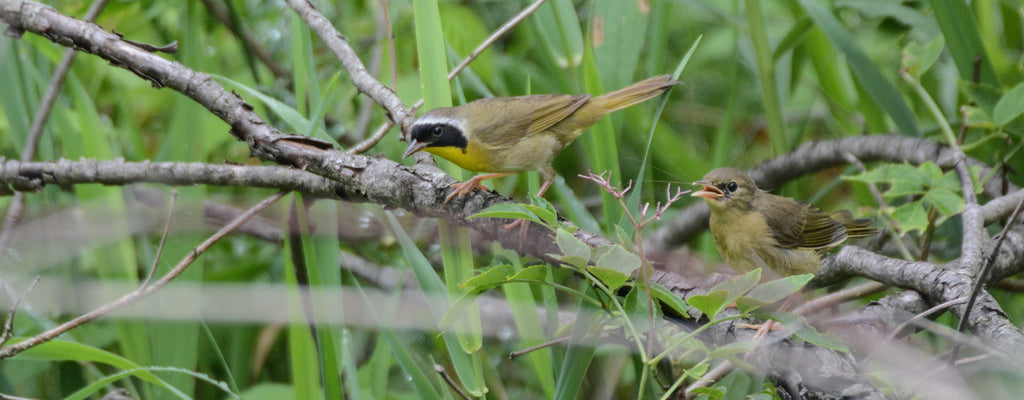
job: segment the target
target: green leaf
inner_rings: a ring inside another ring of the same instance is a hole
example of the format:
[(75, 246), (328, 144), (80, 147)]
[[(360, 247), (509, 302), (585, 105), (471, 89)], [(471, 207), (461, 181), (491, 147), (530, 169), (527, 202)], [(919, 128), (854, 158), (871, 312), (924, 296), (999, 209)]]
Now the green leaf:
[(839, 21), (834, 15), (817, 2), (810, 0), (798, 0), (806, 12), (825, 33), (829, 39), (844, 55), (852, 73), (869, 97), (881, 107), (892, 119), (897, 127), (905, 134), (913, 136), (920, 136), (921, 132), (917, 124), (917, 119), (901, 94), (890, 80), (881, 72), (879, 68), (862, 49), (853, 36)]
[(552, 209), (534, 205), (524, 205), (524, 208), (530, 211), (535, 215), (541, 220), (543, 224), (549, 227), (556, 226), (557, 222), (558, 222), (557, 215)]
[[(156, 383), (160, 381), (149, 372), (141, 369), (142, 367), (135, 363), (118, 355), (88, 345), (60, 340), (53, 340), (30, 348), (16, 355), (13, 359), (24, 360), (69, 361), (81, 362), (86, 361), (108, 364), (123, 370), (140, 370), (137, 376), (150, 382)], [(15, 337), (8, 341), (7, 345), (13, 345), (26, 339)]]
[(656, 283), (650, 283), (652, 297), (666, 305), (682, 316), (687, 316), (688, 306), (683, 299), (673, 293), (666, 287)]
[(849, 353), (849, 349), (842, 340), (835, 334), (830, 332), (822, 333), (808, 325), (804, 325), (803, 329), (798, 330), (794, 335), (808, 343), (815, 345), (846, 353)]
[(613, 269), (592, 266), (586, 269), (611, 290), (614, 291), (623, 285), (628, 280), (629, 276), (617, 270)]
[(941, 36), (938, 36), (930, 42), (922, 46), (916, 42), (912, 42), (904, 49), (903, 56), (903, 67), (913, 76), (919, 79), (938, 59), (944, 48), (945, 42)]
[[(634, 286), (626, 296), (623, 303), (623, 307), (627, 315), (639, 332), (644, 332), (650, 330), (650, 315), (651, 311), (645, 290), (640, 286)], [(655, 321), (662, 319), (662, 313), (657, 303), (652, 302)]]
[(737, 342), (731, 343), (717, 347), (708, 354), (707, 358), (711, 359), (729, 356), (735, 354), (748, 352), (756, 347), (757, 343), (754, 341), (743, 341), (741, 342)]
[(536, 265), (529, 267), (525, 268), (508, 279), (511, 280), (535, 280), (542, 281), (546, 279), (549, 267), (546, 265)]
[(599, 267), (615, 270), (627, 275), (631, 274), (635, 271), (640, 268), (641, 264), (640, 258), (620, 245), (607, 245), (595, 250), (596, 253), (601, 250), (599, 254), (595, 254), (596, 258), (594, 264)]
[(737, 298), (748, 292), (751, 289), (758, 283), (761, 277), (761, 269), (755, 269), (742, 275), (731, 278), (716, 285), (709, 291), (726, 290), (733, 299)]
[(466, 218), (498, 218), (523, 219), (543, 225), (547, 226), (539, 217), (522, 204), (510, 202), (505, 202), (492, 205), (476, 214), (472, 215)]
[[(951, 1), (945, 0), (930, 0), (935, 18), (946, 41), (949, 52), (953, 59), (962, 80), (973, 81), (977, 80), (982, 84), (994, 87), (1000, 87), (998, 77), (992, 64), (992, 60), (984, 47), (975, 17), (968, 3), (962, 0)], [(987, 109), (992, 108), (992, 103), (980, 103), (981, 107)]]
[(565, 231), (559, 230), (556, 235), (556, 242), (564, 255), (556, 256), (559, 260), (581, 268), (586, 266), (590, 259), (591, 251), (590, 247), (571, 234)]
[[(533, 25), (542, 38), (541, 42), (550, 54), (559, 68), (567, 68), (579, 65), (582, 59), (583, 47), (583, 37), (579, 24), (579, 20), (571, 0), (552, 0), (538, 8), (530, 18)], [(521, 3), (525, 5), (533, 2), (523, 0)]]
[(464, 289), (472, 291), (478, 289), (478, 288), (491, 287), (507, 282), (508, 278), (514, 273), (514, 267), (511, 265), (499, 265), (486, 270), (472, 278), (463, 282), (460, 286)]
[(927, 218), (927, 210), (921, 200), (902, 205), (896, 208), (892, 213), (892, 217), (900, 226), (903, 229), (904, 233), (915, 230), (922, 232), (926, 229), (928, 223)]
[(730, 296), (728, 291), (722, 290), (714, 290), (705, 295), (695, 295), (687, 299), (687, 303), (700, 311), (710, 319), (713, 320), (729, 303)]
[[(690, 390), (689, 393), (693, 395), (701, 395), (708, 396), (708, 399), (712, 400), (716, 400), (724, 398), (725, 394), (723, 390), (711, 387), (701, 387)], [(698, 397), (698, 399), (704, 399), (699, 397)]]
[(960, 212), (966, 203), (960, 195), (946, 189), (934, 189), (927, 192), (924, 199), (936, 207), (938, 211), (945, 215), (950, 216)]
[(995, 106), (993, 113), (994, 122), (999, 126), (1004, 126), (1016, 118), (1024, 112), (1024, 82), (1016, 86), (999, 99)]
[(797, 292), (805, 286), (814, 276), (814, 274), (804, 274), (785, 277), (764, 283), (755, 287), (746, 295), (736, 300), (737, 307), (744, 313), (748, 313), (760, 307), (777, 302)]

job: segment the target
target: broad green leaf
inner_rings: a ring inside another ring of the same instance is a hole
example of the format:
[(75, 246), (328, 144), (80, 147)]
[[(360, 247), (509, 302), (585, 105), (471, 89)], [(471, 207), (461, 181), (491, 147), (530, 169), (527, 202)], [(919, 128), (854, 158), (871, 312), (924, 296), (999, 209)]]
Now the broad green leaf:
[(1003, 96), (996, 104), (993, 113), (993, 118), (996, 125), (1003, 126), (1015, 119), (1024, 112), (1024, 83), (1017, 85)]
[(927, 209), (923, 203), (919, 200), (898, 206), (892, 213), (892, 217), (900, 226), (905, 233), (914, 230), (922, 232), (926, 229), (928, 224), (927, 217)]
[[(591, 253), (590, 247), (571, 234), (565, 231), (559, 230), (556, 235), (556, 242), (563, 254), (559, 259), (563, 261), (579, 267), (586, 266), (590, 259)], [(583, 264), (579, 263), (581, 259)]]
[(627, 275), (631, 274), (641, 266), (641, 262), (640, 258), (631, 252), (627, 251), (624, 247), (617, 245), (610, 245), (600, 248), (601, 252), (596, 258), (594, 264), (599, 267), (615, 270)]
[[(30, 348), (16, 355), (13, 359), (26, 360), (71, 361), (88, 361), (107, 364), (123, 370), (139, 370), (138, 377), (157, 384), (157, 378), (137, 364), (118, 355), (88, 345), (60, 340), (53, 340)], [(7, 345), (13, 345), (26, 339), (15, 337), (8, 341)]]
[(889, 181), (890, 185), (889, 189), (884, 192), (884, 197), (890, 199), (922, 194), (925, 190), (925, 189), (920, 180), (899, 178), (893, 178)]
[(540, 218), (522, 204), (510, 202), (505, 202), (492, 205), (476, 214), (472, 215), (466, 218), (496, 218), (523, 219), (543, 225), (546, 225)]
[(653, 297), (669, 307), (682, 316), (687, 316), (688, 306), (683, 299), (673, 293), (666, 287), (656, 283), (650, 283), (651, 292)]
[(992, 117), (984, 110), (978, 107), (969, 105), (962, 105), (961, 108), (962, 113), (966, 116), (966, 122), (968, 126), (990, 130), (994, 130), (997, 128)]
[(969, 78), (958, 80), (959, 85), (977, 107), (983, 110), (990, 115), (994, 114), (994, 107), (1004, 95), (1003, 91), (999, 86), (982, 83), (975, 83)]
[(687, 299), (687, 303), (691, 306), (697, 309), (707, 316), (712, 320), (728, 305), (730, 296), (728, 291), (723, 290), (716, 290), (704, 295), (694, 295)]
[(510, 276), (514, 273), (514, 267), (511, 265), (500, 265), (488, 269), (485, 271), (464, 282), (460, 286), (463, 288), (471, 291), (476, 289), (499, 284), (506, 282)]
[(832, 332), (822, 333), (813, 328), (808, 325), (804, 325), (803, 329), (798, 330), (794, 335), (808, 343), (815, 345), (846, 353), (848, 353), (849, 349), (842, 340), (842, 339)]
[(934, 189), (929, 191), (925, 194), (925, 198), (929, 203), (933, 205), (943, 214), (949, 216), (953, 215), (959, 212), (963, 209), (965, 202), (960, 195), (946, 189)]
[[(712, 400), (716, 400), (724, 398), (725, 393), (723, 390), (711, 387), (699, 387), (701, 388), (696, 388), (689, 391), (690, 395), (698, 395), (707, 396), (707, 399)], [(705, 399), (702, 397), (697, 397), (697, 399)]]
[(783, 299), (797, 292), (813, 278), (815, 274), (802, 274), (781, 278), (761, 284), (755, 287), (746, 295), (736, 300), (737, 307), (744, 313), (748, 313), (762, 306), (774, 303)]
[(757, 284), (761, 277), (761, 269), (755, 269), (742, 275), (736, 276), (720, 283), (711, 288), (710, 291), (724, 290), (728, 292), (730, 297), (737, 298), (745, 294)]
[(655, 321), (662, 319), (662, 313), (657, 302), (649, 302), (645, 291), (642, 286), (634, 286), (627, 295), (623, 304), (623, 308), (634, 325), (641, 333), (650, 329), (650, 314), (652, 311), (648, 306), (653, 304), (653, 312)]
[(754, 341), (744, 341), (740, 342), (736, 342), (716, 347), (707, 355), (707, 358), (711, 359), (730, 356), (735, 354), (748, 352), (756, 347), (757, 343)]
[(923, 46), (916, 42), (912, 42), (904, 49), (903, 56), (903, 67), (914, 77), (919, 78), (937, 61), (944, 48), (945, 42), (941, 36), (937, 36), (931, 41)]
[[(962, 0), (930, 0), (932, 10), (944, 37), (961, 79), (972, 82), (976, 79), (982, 84), (994, 87), (1000, 87), (1000, 82), (992, 64), (992, 60), (984, 47), (975, 17), (968, 3)], [(981, 107), (987, 109), (991, 108), (994, 103), (980, 103)]]
[(525, 268), (508, 279), (511, 280), (537, 280), (542, 281), (546, 279), (549, 267), (546, 265), (537, 265)]
[(628, 280), (629, 276), (617, 270), (608, 268), (598, 267), (588, 267), (587, 270), (608, 287), (610, 290), (615, 291), (620, 287)]
[(524, 209), (525, 208), (530, 211), (535, 215), (542, 221), (544, 225), (549, 226), (556, 226), (558, 221), (556, 213), (551, 209), (534, 205), (524, 205)]

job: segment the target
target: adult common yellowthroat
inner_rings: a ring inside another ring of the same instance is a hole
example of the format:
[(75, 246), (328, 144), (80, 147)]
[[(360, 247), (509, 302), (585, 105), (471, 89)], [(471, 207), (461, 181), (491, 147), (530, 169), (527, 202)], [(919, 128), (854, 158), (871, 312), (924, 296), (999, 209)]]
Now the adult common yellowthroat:
[(467, 170), (490, 173), (476, 176), (465, 182), (453, 185), (454, 190), (446, 197), (445, 202), (479, 188), (486, 190), (481, 181), (532, 170), (539, 171), (544, 181), (537, 195), (542, 196), (556, 176), (550, 163), (560, 151), (606, 114), (635, 104), (657, 96), (678, 82), (666, 75), (647, 79), (616, 91), (596, 97), (588, 95), (533, 95), (513, 97), (497, 97), (481, 99), (456, 107), (435, 109), (420, 117), (411, 127), (410, 142), (403, 156), (404, 159), (422, 149), (446, 159)]
[(707, 173), (702, 180), (693, 183), (704, 187), (691, 195), (704, 198), (711, 210), (710, 227), (717, 249), (726, 262), (739, 272), (747, 272), (759, 267), (767, 267), (782, 276), (817, 272), (820, 268), (820, 259), (829, 249), (838, 245), (848, 238), (867, 237), (877, 233), (878, 229), (869, 227), (873, 221), (869, 219), (856, 219), (849, 210), (837, 211), (829, 214), (810, 204), (766, 192), (758, 188), (753, 180), (742, 171), (732, 168), (720, 168)]

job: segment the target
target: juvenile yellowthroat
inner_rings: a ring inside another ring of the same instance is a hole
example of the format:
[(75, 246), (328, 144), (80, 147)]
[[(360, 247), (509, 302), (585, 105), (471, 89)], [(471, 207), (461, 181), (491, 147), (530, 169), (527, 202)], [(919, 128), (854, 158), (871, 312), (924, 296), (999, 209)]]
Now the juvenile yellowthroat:
[(817, 272), (820, 268), (820, 259), (829, 249), (838, 245), (848, 238), (868, 237), (876, 234), (880, 230), (870, 227), (873, 221), (869, 219), (856, 219), (849, 210), (841, 210), (829, 214), (810, 204), (769, 193), (758, 188), (753, 180), (742, 171), (732, 168), (720, 168), (707, 173), (702, 180), (693, 183), (704, 187), (691, 195), (702, 197), (711, 209), (710, 227), (717, 249), (726, 262), (739, 272), (746, 272), (761, 267), (767, 267), (782, 276)]
[(467, 170), (487, 173), (453, 185), (453, 191), (446, 197), (445, 202), (479, 188), (486, 190), (481, 181), (533, 170), (540, 171), (543, 183), (537, 195), (541, 197), (554, 180), (556, 174), (550, 163), (560, 151), (606, 114), (655, 97), (679, 82), (666, 75), (647, 79), (616, 91), (596, 97), (588, 95), (537, 95), (484, 98), (460, 106), (430, 110), (411, 126), (410, 141), (403, 158), (424, 150), (446, 159)]

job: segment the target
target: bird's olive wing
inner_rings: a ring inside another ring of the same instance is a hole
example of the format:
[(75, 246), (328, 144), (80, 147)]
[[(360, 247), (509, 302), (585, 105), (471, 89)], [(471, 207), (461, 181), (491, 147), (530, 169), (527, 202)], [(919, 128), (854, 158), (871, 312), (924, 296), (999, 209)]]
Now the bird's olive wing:
[(560, 122), (572, 114), (589, 101), (590, 95), (533, 95), (508, 98), (493, 98), (484, 100), (492, 103), (488, 123), (478, 132), (481, 142), (494, 147), (508, 147), (523, 138), (543, 131)]
[(755, 196), (752, 206), (754, 210), (764, 215), (765, 221), (778, 245), (783, 248), (793, 248), (802, 247), (805, 218), (801, 204), (792, 199), (767, 193), (762, 191)]
[(803, 234), (803, 242), (799, 247), (815, 249), (827, 248), (835, 245), (847, 239), (847, 231), (842, 223), (820, 209), (810, 204), (802, 203), (803, 211), (806, 221)]

